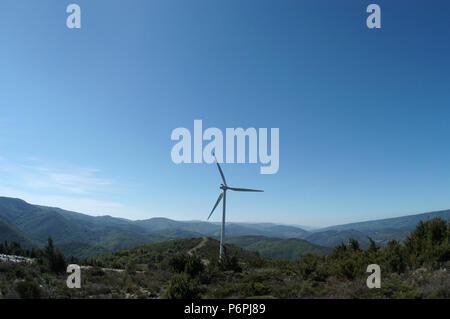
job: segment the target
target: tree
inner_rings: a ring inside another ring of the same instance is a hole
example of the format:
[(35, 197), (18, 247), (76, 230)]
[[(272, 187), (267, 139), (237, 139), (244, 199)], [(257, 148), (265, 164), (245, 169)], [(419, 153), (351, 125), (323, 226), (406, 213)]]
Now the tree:
[(356, 239), (352, 238), (350, 238), (349, 241), (349, 246), (352, 251), (360, 251), (360, 247), (359, 243)]
[(55, 273), (64, 273), (66, 270), (66, 263), (64, 255), (57, 249), (55, 250), (53, 243), (53, 239), (49, 236), (47, 244), (44, 250), (45, 252), (45, 256), (47, 260), (49, 270)]
[(375, 253), (377, 253), (379, 251), (379, 247), (377, 247), (375, 241), (370, 237), (368, 237), (370, 243), (369, 245), (368, 252)]

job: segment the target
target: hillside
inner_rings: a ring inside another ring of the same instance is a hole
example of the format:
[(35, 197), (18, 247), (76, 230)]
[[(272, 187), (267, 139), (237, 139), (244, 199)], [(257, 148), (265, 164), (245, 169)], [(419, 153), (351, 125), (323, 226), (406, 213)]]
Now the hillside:
[(0, 219), (0, 242), (11, 241), (19, 242), (25, 247), (31, 247), (37, 244), (30, 238), (24, 233), (18, 229), (13, 226), (10, 225), (6, 222)]
[[(424, 223), (420, 223), (402, 244), (393, 240), (383, 247), (372, 246), (364, 251), (356, 243), (336, 246), (327, 257), (306, 255), (295, 261), (286, 261), (268, 259), (232, 245), (226, 245), (226, 254), (222, 262), (218, 262), (218, 241), (211, 238), (178, 239), (125, 249), (85, 261), (80, 261), (82, 266), (82, 283), (80, 289), (67, 289), (66, 265), (49, 245), (43, 250), (26, 250), (17, 245), (5, 245), (0, 242), (0, 254), (15, 255), (37, 258), (40, 266), (8, 260), (0, 261), (0, 298), (84, 298), (88, 299), (99, 298), (179, 299), (216, 298), (281, 298), (285, 299), (304, 298), (334, 298), (338, 299), (387, 298), (413, 299), (424, 298), (450, 298), (450, 248), (449, 244), (450, 228), (448, 222), (441, 219), (435, 219)], [(367, 289), (367, 265), (374, 263), (380, 265), (382, 272), (381, 289)], [(247, 237), (247, 243), (257, 242), (258, 238)]]
[(250, 251), (254, 251), (267, 258), (289, 260), (296, 260), (300, 258), (300, 256), (308, 254), (319, 255), (319, 256), (328, 254), (332, 249), (313, 244), (305, 240), (293, 238), (289, 239), (274, 238), (270, 238), (262, 236), (244, 236), (242, 237), (237, 237), (229, 238), (227, 242)]
[[(190, 239), (180, 239), (145, 245), (121, 250), (95, 258), (96, 262), (106, 267), (124, 269), (130, 263), (149, 265), (150, 264), (156, 264), (176, 254), (186, 254), (194, 248), (198, 246), (203, 238), (192, 238)], [(212, 260), (218, 260), (219, 245), (219, 241), (211, 238), (207, 238), (206, 243), (194, 251), (196, 255), (203, 259)], [(228, 255), (237, 257), (242, 262), (251, 262), (261, 257), (257, 254), (229, 244), (225, 244), (225, 250)]]
[(358, 239), (362, 247), (367, 248), (369, 244), (368, 237), (372, 238), (377, 244), (382, 245), (386, 244), (390, 240), (403, 240), (417, 225), (421, 221), (426, 221), (435, 218), (441, 218), (445, 220), (450, 220), (450, 210), (439, 211), (421, 214), (385, 219), (339, 225), (316, 230), (304, 238), (310, 242), (322, 246), (333, 247), (342, 243), (347, 243), (350, 238)]

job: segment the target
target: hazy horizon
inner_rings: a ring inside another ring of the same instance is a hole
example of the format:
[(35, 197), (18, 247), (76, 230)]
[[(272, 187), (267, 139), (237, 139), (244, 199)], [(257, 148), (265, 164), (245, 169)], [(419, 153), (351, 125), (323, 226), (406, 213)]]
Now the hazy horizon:
[[(225, 222), (228, 224), (232, 223), (247, 224), (269, 224), (289, 226), (297, 227), (302, 228), (305, 230), (313, 230), (325, 228), (332, 226), (337, 226), (347, 224), (351, 224), (355, 223), (372, 221), (377, 220), (382, 220), (392, 218), (396, 218), (435, 212), (437, 211), (427, 211), (425, 212), (418, 212), (406, 215), (392, 216), (384, 218), (382, 217), (374, 219), (368, 220), (359, 220), (351, 221), (344, 223), (335, 224), (317, 225), (312, 225), (293, 223), (285, 223), (273, 221), (250, 221), (228, 220)], [(79, 211), (70, 210), (63, 207), (56, 207), (43, 204), (32, 203), (22, 198), (10, 197), (16, 199), (23, 200), (29, 204), (34, 205), (43, 206), (52, 208), (56, 208), (93, 217), (110, 217), (123, 219), (133, 221), (139, 221), (156, 218), (160, 218), (183, 222), (204, 222), (209, 223), (220, 224), (222, 221), (212, 221), (197, 219), (174, 219), (169, 217), (161, 216), (151, 216), (147, 218), (143, 219), (131, 219), (118, 216), (110, 215), (111, 214), (94, 215)], [(0, 198), (5, 197), (0, 193)], [(444, 211), (449, 209), (439, 210), (440, 211)]]

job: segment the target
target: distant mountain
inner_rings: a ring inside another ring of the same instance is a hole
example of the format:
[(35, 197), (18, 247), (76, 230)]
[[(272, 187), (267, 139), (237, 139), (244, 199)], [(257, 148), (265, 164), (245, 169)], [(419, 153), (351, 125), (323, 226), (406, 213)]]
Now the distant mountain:
[(335, 230), (329, 230), (317, 232), (310, 235), (306, 237), (309, 242), (319, 245), (329, 247), (334, 247), (342, 243), (347, 244), (350, 238), (357, 239), (361, 247), (366, 247), (370, 244), (368, 238), (366, 234), (352, 229), (348, 230), (343, 230), (339, 231)]
[(360, 243), (361, 247), (365, 248), (369, 245), (368, 237), (371, 237), (377, 244), (382, 245), (393, 239), (398, 240), (403, 240), (417, 225), (421, 221), (426, 221), (438, 217), (446, 220), (450, 220), (450, 210), (439, 211), (427, 213), (392, 218), (370, 221), (333, 226), (317, 230), (304, 238), (309, 242), (324, 246), (333, 247), (340, 244), (341, 242), (348, 243), (349, 238), (357, 239)]
[(227, 243), (243, 248), (247, 250), (257, 252), (262, 256), (273, 259), (296, 260), (302, 255), (308, 254), (321, 255), (327, 255), (332, 249), (313, 244), (305, 240), (294, 238), (288, 239), (274, 238), (270, 238), (262, 236), (244, 236), (242, 237), (234, 237), (227, 239)]
[[(20, 199), (0, 197), (0, 239), (19, 242), (25, 246), (43, 246), (50, 235), (53, 239), (55, 244), (66, 254), (84, 258), (91, 257), (121, 249), (173, 239), (186, 238), (196, 238), (206, 236), (220, 238), (220, 224), (197, 221), (176, 221), (165, 218), (153, 218), (145, 220), (132, 221), (127, 219), (104, 216), (95, 217), (57, 208), (35, 205), (30, 204)], [(304, 236), (307, 232), (297, 227), (283, 226), (272, 224), (268, 225), (227, 223), (227, 237), (250, 235), (259, 236), (269, 236), (285, 238)]]
[[(310, 233), (298, 227), (270, 224), (272, 223), (227, 223), (226, 228), (227, 236), (235, 237), (248, 235), (285, 238), (302, 238), (308, 235)], [(160, 231), (165, 231), (169, 229), (178, 229), (190, 233), (195, 237), (199, 234), (205, 236), (216, 237), (220, 237), (221, 223), (213, 223), (197, 221), (176, 221), (165, 218), (152, 218), (152, 219), (136, 221), (135, 223), (140, 226), (151, 232)]]
[[(292, 238), (305, 238), (310, 232), (303, 229), (299, 227), (295, 226), (280, 225), (271, 223), (238, 223), (236, 224), (247, 228), (251, 228), (260, 231), (263, 236), (269, 237)], [(251, 234), (246, 234), (249, 235)], [(258, 234), (253, 234), (256, 235)]]
[(426, 213), (405, 216), (399, 217), (376, 220), (346, 224), (328, 227), (320, 229), (320, 231), (331, 230), (345, 230), (352, 229), (363, 232), (370, 232), (382, 230), (387, 229), (406, 229), (411, 230), (415, 228), (419, 221), (423, 221), (430, 220), (434, 218), (439, 217), (445, 220), (450, 219), (450, 210), (444, 210), (440, 211), (437, 211)]
[(9, 235), (2, 235), (4, 240), (16, 240), (23, 244), (42, 246), (51, 235), (56, 245), (66, 254), (73, 254), (79, 257), (89, 257), (97, 254), (142, 244), (166, 240), (168, 236), (154, 235), (130, 221), (106, 216), (102, 217), (94, 217), (73, 212), (65, 211), (61, 209), (28, 204), (24, 200), (0, 197), (0, 218), (8, 228)]

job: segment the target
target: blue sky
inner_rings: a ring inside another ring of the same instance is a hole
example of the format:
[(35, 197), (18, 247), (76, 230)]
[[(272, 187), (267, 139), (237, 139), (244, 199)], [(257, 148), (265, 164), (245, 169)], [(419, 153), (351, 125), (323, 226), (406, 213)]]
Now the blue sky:
[[(228, 183), (240, 187), (262, 188), (266, 193), (245, 194), (231, 193), (227, 202), (229, 220), (273, 222), (321, 226), (417, 213), (450, 208), (450, 71), (450, 3), (446, 1), (285, 1), (266, 0), (118, 1), (2, 0), (0, 9), (0, 195), (19, 197), (33, 203), (60, 207), (94, 215), (106, 214), (133, 219), (143, 219), (158, 216), (185, 220), (206, 218), (219, 193), (220, 177), (214, 165), (204, 164), (174, 164), (171, 160), (171, 131), (179, 126), (193, 130), (194, 119), (202, 119), (204, 128), (280, 128), (280, 170), (274, 175), (259, 175), (260, 164), (223, 164)], [(74, 1), (82, 8), (82, 29), (70, 31), (66, 26), (66, 6)], [(365, 25), (369, 3), (379, 3), (382, 11), (382, 29), (370, 30)]]

